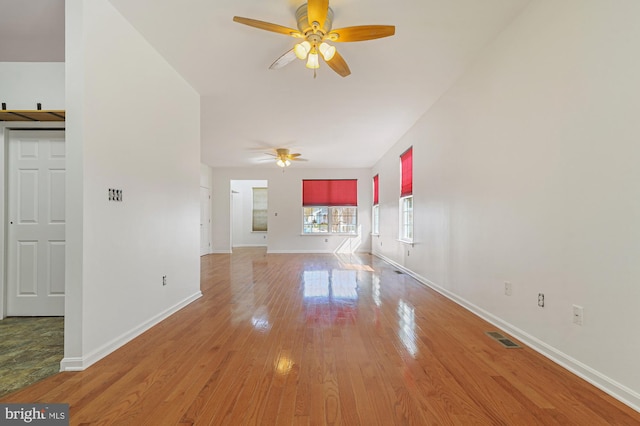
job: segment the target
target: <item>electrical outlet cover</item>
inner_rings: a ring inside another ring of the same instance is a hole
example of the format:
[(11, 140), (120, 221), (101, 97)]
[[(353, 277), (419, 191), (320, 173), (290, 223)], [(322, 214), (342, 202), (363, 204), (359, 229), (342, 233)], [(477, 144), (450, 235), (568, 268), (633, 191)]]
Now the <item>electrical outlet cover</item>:
[(573, 305), (573, 322), (574, 324), (582, 326), (584, 317), (583, 318), (584, 312), (583, 307), (577, 305)]
[(512, 284), (509, 282), (504, 282), (504, 289), (505, 295), (510, 296), (512, 295)]

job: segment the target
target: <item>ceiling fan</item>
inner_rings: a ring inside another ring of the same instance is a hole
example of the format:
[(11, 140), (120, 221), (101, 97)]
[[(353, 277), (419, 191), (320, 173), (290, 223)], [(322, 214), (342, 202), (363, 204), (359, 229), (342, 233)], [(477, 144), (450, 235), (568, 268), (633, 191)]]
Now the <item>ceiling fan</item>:
[(355, 42), (387, 37), (395, 34), (395, 26), (387, 25), (364, 25), (332, 29), (333, 13), (328, 0), (308, 0), (308, 2), (300, 6), (296, 12), (297, 30), (292, 28), (244, 17), (234, 16), (233, 21), (264, 30), (287, 35), (303, 40), (278, 58), (269, 68), (274, 69), (279, 69), (292, 62), (296, 57), (302, 60), (307, 59), (306, 67), (315, 71), (319, 66), (320, 55), (330, 68), (343, 77), (349, 76), (351, 72), (346, 62), (333, 46), (326, 42)]
[(306, 159), (302, 158), (300, 153), (290, 153), (290, 150), (285, 148), (274, 148), (275, 153), (268, 153), (266, 154), (276, 158), (276, 164), (280, 167), (285, 168), (283, 167), (288, 167), (291, 163), (291, 161), (307, 161)]

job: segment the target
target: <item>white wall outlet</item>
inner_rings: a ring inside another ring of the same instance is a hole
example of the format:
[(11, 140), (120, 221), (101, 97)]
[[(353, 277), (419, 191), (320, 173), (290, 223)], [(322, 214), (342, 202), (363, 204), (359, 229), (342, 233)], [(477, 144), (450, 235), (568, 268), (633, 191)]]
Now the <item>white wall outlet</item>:
[(543, 307), (545, 306), (545, 302), (544, 295), (543, 293), (539, 293), (538, 296), (538, 305), (539, 307)]
[(583, 324), (583, 317), (584, 311), (583, 307), (577, 305), (573, 305), (573, 322), (574, 324), (582, 326)]
[(511, 296), (512, 294), (512, 284), (509, 282), (505, 281), (504, 284), (504, 294), (508, 296)]

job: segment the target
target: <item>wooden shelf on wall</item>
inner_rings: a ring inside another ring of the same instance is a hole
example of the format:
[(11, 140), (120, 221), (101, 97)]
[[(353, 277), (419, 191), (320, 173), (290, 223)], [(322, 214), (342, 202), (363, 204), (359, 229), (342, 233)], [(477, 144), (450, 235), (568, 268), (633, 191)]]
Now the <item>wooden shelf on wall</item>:
[(65, 110), (0, 110), (0, 121), (42, 122), (65, 122)]

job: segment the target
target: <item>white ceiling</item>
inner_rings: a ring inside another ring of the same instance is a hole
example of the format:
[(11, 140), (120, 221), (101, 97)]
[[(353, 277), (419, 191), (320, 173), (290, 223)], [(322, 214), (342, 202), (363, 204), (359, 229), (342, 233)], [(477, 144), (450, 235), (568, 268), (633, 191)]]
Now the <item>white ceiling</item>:
[[(370, 167), (410, 128), (451, 85), (489, 42), (495, 38), (527, 4), (530, 0), (333, 0), (330, 4), (334, 12), (333, 27), (375, 24), (396, 25), (396, 35), (388, 38), (354, 43), (334, 43), (351, 68), (352, 75), (342, 79), (322, 62), (317, 77), (298, 60), (279, 70), (268, 70), (269, 65), (296, 42), (294, 38), (245, 26), (232, 21), (234, 14), (296, 28), (295, 11), (303, 0), (109, 0), (121, 13), (202, 96), (202, 162), (215, 167), (275, 167), (265, 154), (270, 147), (288, 147), (310, 161), (292, 167)], [(28, 42), (30, 37), (55, 21), (62, 25), (59, 16), (46, 11), (64, 0), (0, 0), (0, 40), (6, 35), (5, 21), (11, 19), (10, 27)], [(16, 59), (4, 59), (4, 47), (0, 43), (0, 61)], [(43, 61), (53, 60), (43, 54)]]

